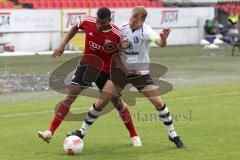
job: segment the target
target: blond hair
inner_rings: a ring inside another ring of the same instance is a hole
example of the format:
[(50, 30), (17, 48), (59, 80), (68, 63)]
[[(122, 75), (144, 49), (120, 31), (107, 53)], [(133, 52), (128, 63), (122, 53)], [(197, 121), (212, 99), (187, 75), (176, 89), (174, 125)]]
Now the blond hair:
[(133, 8), (132, 12), (134, 15), (134, 17), (136, 17), (140, 16), (144, 22), (144, 20), (145, 20), (148, 14), (148, 13), (145, 7), (143, 6), (135, 6), (137, 7)]

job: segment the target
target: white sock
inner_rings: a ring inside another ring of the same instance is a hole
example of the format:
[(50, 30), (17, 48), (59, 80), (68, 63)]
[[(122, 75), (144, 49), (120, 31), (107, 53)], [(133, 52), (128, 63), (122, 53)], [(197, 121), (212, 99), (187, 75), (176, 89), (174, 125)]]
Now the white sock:
[(174, 130), (173, 121), (172, 123), (172, 118), (166, 105), (165, 104), (163, 109), (158, 111), (159, 115), (159, 116), (162, 120), (163, 121), (165, 126), (166, 126), (169, 136), (172, 138), (176, 137), (177, 135), (176, 131)]
[(167, 126), (166, 127), (169, 135), (172, 139), (173, 138), (177, 136), (176, 130), (175, 132), (174, 127), (172, 123), (171, 125)]
[(84, 136), (87, 132), (87, 131), (92, 124), (96, 121), (100, 114), (100, 111), (96, 110), (95, 103), (90, 109), (86, 117), (84, 122), (83, 123), (81, 128), (79, 129)]
[(91, 125), (89, 125), (84, 121), (81, 128), (79, 129), (83, 135), (85, 135), (90, 126)]

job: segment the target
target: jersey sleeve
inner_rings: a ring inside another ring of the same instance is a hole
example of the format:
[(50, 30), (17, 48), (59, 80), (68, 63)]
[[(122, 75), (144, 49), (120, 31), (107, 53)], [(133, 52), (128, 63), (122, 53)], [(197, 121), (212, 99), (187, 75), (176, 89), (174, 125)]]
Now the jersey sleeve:
[(121, 30), (127, 26), (128, 26), (128, 23), (124, 23), (120, 25), (117, 27)]
[(145, 26), (143, 29), (143, 31), (144, 39), (152, 42), (155, 43), (156, 39), (160, 36), (149, 26)]

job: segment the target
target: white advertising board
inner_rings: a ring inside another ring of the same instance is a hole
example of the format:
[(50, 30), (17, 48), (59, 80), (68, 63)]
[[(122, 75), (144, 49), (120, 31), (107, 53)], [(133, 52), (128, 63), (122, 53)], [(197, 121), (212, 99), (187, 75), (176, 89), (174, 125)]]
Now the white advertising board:
[(62, 28), (64, 32), (65, 30), (65, 32), (70, 30), (73, 25), (75, 24), (84, 17), (84, 16), (89, 15), (90, 10), (88, 9), (73, 9), (71, 10), (63, 10), (63, 24)]
[[(45, 32), (54, 31), (69, 31), (71, 27), (85, 16), (88, 15), (96, 16), (97, 9), (73, 9), (69, 10), (14, 10), (0, 10), (0, 32), (36, 32), (47, 31)], [(214, 14), (214, 9), (210, 7), (198, 7), (194, 8), (147, 8), (148, 12), (148, 16), (146, 22), (154, 28), (173, 27), (171, 28), (198, 27), (198, 18), (202, 16), (212, 18)], [(123, 23), (128, 22), (131, 14), (131, 8), (111, 8), (112, 14), (112, 21), (118, 25)]]
[(60, 31), (60, 20), (61, 22), (60, 15), (60, 11), (58, 10), (0, 10), (0, 32), (32, 32), (53, 31)]
[[(198, 16), (195, 15), (194, 12), (196, 13), (196, 10), (198, 10), (203, 13), (206, 8), (198, 8), (194, 9), (190, 8), (147, 8), (148, 12), (148, 16), (146, 20), (146, 22), (152, 26), (154, 28), (172, 27), (176, 28), (189, 27), (197, 27), (198, 25)], [(128, 22), (131, 14), (131, 8), (124, 8), (126, 9), (118, 8), (111, 8), (112, 14), (112, 18), (113, 22), (119, 25), (123, 23)], [(91, 14), (95, 16), (97, 11), (97, 9), (92, 9)]]

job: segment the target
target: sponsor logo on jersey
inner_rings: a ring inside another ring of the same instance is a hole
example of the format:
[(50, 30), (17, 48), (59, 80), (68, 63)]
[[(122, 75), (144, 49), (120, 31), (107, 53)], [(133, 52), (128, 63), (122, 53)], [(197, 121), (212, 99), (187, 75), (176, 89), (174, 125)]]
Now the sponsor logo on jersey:
[(135, 44), (139, 43), (139, 38), (137, 36), (133, 38), (133, 41)]
[(92, 41), (89, 41), (89, 45), (92, 50), (96, 50), (94, 49), (100, 50), (104, 50), (104, 47)]
[(117, 45), (116, 43), (111, 41), (111, 40), (106, 39), (104, 44), (104, 48), (106, 52), (111, 53), (112, 53), (116, 51), (118, 46)]
[(134, 51), (130, 52), (125, 51), (124, 53), (127, 55), (139, 55), (139, 52), (132, 52)]

